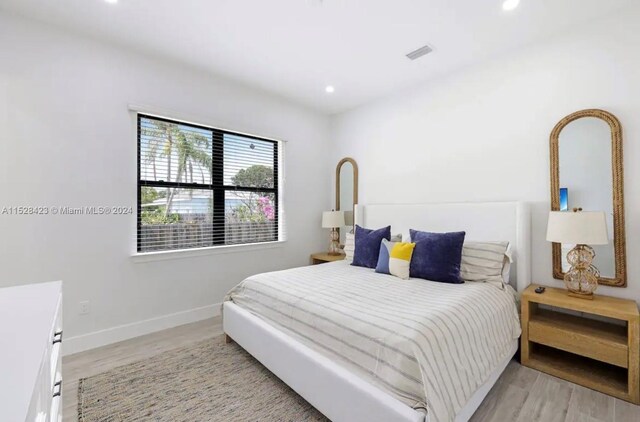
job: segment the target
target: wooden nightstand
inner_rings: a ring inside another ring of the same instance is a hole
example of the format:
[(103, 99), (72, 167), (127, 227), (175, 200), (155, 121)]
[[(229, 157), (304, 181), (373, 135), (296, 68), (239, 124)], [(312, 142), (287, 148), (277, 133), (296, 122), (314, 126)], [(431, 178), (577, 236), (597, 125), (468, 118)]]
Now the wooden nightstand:
[(326, 252), (317, 253), (311, 254), (310, 259), (311, 264), (314, 265), (330, 262), (344, 260), (345, 256), (344, 254), (338, 255), (330, 255)]
[[(544, 293), (538, 295), (533, 291), (537, 286), (531, 285), (523, 292), (521, 300), (522, 316), (521, 363), (526, 366), (636, 404), (640, 403), (639, 332), (640, 316), (635, 301), (596, 295), (592, 301), (568, 296), (566, 290), (548, 287)], [(596, 315), (611, 320), (617, 320), (623, 324), (617, 324), (559, 312), (552, 309), (542, 309), (539, 305)]]

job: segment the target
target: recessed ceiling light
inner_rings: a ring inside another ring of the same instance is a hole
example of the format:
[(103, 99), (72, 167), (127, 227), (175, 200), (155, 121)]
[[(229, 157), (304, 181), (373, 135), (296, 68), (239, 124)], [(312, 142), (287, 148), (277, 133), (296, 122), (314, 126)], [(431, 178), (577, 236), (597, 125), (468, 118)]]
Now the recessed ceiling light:
[(332, 85), (328, 85), (327, 87), (326, 85), (325, 91), (328, 93), (334, 93), (335, 89)]
[(519, 5), (520, 1), (521, 0), (505, 0), (502, 6), (504, 10), (508, 11), (513, 10)]
[(117, 0), (105, 0), (105, 2), (112, 4), (115, 4), (119, 1)]

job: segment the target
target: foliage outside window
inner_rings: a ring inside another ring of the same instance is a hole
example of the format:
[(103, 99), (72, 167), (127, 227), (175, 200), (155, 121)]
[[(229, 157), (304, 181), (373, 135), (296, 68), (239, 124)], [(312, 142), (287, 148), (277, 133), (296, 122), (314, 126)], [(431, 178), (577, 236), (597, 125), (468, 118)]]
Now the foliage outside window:
[(139, 167), (138, 190), (138, 252), (145, 252), (273, 241), (278, 240), (279, 232), (278, 203), (278, 142), (146, 115), (138, 115), (138, 161)]

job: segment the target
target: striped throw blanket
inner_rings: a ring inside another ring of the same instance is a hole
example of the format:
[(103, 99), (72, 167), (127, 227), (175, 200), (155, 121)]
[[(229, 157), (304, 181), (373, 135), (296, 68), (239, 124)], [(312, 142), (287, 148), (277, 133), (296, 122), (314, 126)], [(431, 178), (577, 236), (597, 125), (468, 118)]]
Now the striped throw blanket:
[(231, 290), (226, 298), (292, 336), (302, 343), (332, 359), (353, 373), (384, 390), (411, 407), (429, 412), (430, 421), (451, 421), (510, 351), (513, 342), (521, 333), (514, 291), (510, 288), (502, 289), (486, 283), (448, 284), (416, 279), (404, 280), (340, 262), (332, 263), (261, 274), (250, 277)]

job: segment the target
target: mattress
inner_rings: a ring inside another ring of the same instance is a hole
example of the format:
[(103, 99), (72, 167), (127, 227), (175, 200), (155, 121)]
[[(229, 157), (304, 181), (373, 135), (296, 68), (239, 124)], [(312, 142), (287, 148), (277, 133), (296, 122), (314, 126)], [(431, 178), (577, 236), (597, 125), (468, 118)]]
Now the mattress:
[(448, 284), (416, 279), (404, 280), (388, 275), (379, 274), (369, 269), (351, 266), (343, 261), (256, 275), (248, 278), (231, 290), (226, 298), (371, 383), (379, 387), (409, 406), (427, 412), (431, 421), (451, 421), (474, 393), (488, 378), (493, 370), (512, 352), (511, 346), (521, 333), (514, 292), (509, 286), (500, 287), (484, 283)]

